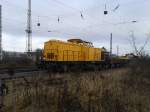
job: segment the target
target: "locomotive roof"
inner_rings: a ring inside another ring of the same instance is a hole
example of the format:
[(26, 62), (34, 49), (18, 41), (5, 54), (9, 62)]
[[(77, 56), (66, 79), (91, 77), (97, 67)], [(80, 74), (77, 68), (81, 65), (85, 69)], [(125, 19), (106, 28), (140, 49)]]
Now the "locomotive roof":
[[(81, 45), (89, 46), (90, 47), (94, 47), (93, 44), (93, 43), (86, 41), (81, 40), (83, 39), (70, 39), (66, 41), (68, 42), (73, 43)], [(65, 41), (57, 40), (54, 39), (50, 40), (44, 43), (48, 43), (53, 41), (54, 42), (63, 42), (64, 44)]]
[(90, 42), (84, 41), (81, 39), (69, 39), (68, 42), (72, 42), (81, 43), (92, 43)]
[(68, 42), (70, 42), (80, 44), (86, 44), (88, 46), (93, 47), (93, 43), (86, 41), (84, 41), (80, 39), (69, 39)]

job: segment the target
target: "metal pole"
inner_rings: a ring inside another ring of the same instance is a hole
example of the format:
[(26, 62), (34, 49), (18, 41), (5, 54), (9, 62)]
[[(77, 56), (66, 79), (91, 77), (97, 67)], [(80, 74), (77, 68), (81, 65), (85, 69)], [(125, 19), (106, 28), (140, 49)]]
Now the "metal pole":
[(119, 46), (117, 46), (117, 56), (119, 56)]
[(31, 18), (31, 0), (28, 0), (28, 6), (27, 19), (27, 27), (26, 31), (27, 35), (27, 42), (26, 45), (27, 43), (26, 47), (27, 53), (30, 53), (32, 50), (32, 31)]
[(112, 32), (111, 34), (110, 37), (111, 35), (110, 40), (110, 57), (112, 54)]
[(0, 60), (1, 62), (3, 57), (2, 50), (2, 6), (0, 4)]

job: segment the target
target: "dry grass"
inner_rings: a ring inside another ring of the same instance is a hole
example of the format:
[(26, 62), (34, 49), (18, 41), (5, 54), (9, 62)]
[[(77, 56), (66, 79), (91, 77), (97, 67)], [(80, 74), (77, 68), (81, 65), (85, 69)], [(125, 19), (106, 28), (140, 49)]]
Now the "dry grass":
[(26, 79), (30, 82), (26, 83), (25, 84), (24, 80), (19, 81), (15, 80), (6, 83), (11, 85), (9, 95), (5, 97), (5, 112), (63, 112), (150, 112), (150, 78), (149, 74), (150, 72), (148, 68), (150, 64), (144, 63), (144, 67), (141, 61), (139, 65), (131, 64), (130, 68), (126, 68), (104, 71), (99, 72), (77, 73), (48, 75), (44, 77), (39, 76)]

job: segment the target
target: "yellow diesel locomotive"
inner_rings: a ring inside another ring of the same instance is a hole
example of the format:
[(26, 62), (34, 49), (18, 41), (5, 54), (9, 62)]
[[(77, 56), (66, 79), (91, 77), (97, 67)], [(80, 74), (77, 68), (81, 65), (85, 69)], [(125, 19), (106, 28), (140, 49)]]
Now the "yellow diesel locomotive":
[(104, 57), (102, 56), (103, 54), (103, 49), (98, 48), (94, 48), (92, 44), (92, 43), (84, 41), (80, 39), (71, 39), (66, 42), (61, 41), (57, 40), (51, 40), (47, 42), (45, 42), (43, 56), (45, 61), (50, 62), (48, 61), (57, 62), (79, 62), (77, 61), (82, 62), (88, 62), (93, 61), (91, 62), (100, 61), (104, 61)]

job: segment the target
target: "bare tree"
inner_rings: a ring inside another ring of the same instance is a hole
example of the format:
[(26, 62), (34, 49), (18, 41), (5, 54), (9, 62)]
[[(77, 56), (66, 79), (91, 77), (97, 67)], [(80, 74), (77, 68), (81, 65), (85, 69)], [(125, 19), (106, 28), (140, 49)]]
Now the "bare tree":
[(131, 45), (133, 46), (135, 53), (138, 57), (145, 57), (146, 53), (145, 55), (145, 48), (148, 43), (150, 39), (150, 33), (147, 34), (147, 37), (143, 45), (138, 49), (136, 42), (136, 38), (133, 31), (131, 31), (131, 36), (130, 34), (131, 40)]
[(141, 56), (145, 55), (145, 51), (144, 53), (145, 49), (144, 51), (146, 45), (147, 45), (150, 39), (150, 32), (149, 34), (148, 32), (147, 37), (144, 43), (144, 44), (141, 48), (139, 52), (139, 53)]
[(131, 40), (131, 44), (133, 47), (136, 55), (138, 55), (138, 50), (136, 44), (136, 39), (134, 33), (134, 31), (131, 31), (131, 36), (130, 34)]

